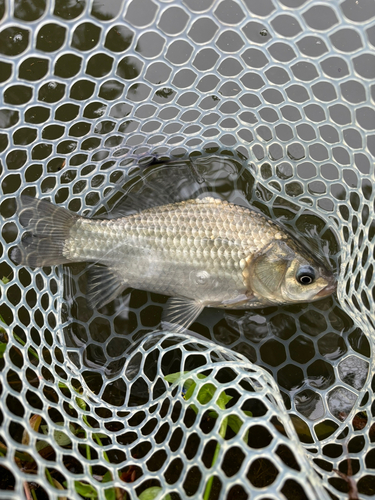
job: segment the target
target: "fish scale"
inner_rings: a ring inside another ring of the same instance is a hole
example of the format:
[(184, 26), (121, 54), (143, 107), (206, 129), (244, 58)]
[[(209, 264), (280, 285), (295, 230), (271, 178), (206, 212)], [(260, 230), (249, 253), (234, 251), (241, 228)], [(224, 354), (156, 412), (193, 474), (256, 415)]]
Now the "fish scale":
[[(44, 201), (21, 196), (20, 218), (26, 220), (26, 228), (31, 235), (18, 250), (15, 261), (33, 266), (85, 261), (95, 263), (89, 268), (88, 297), (91, 307), (101, 307), (127, 288), (131, 287), (171, 296), (166, 315), (168, 321), (187, 327), (205, 306), (239, 308), (248, 308), (274, 304), (315, 300), (335, 290), (335, 279), (329, 272), (279, 226), (253, 210), (209, 197), (153, 207), (121, 218), (108, 220), (87, 219)], [(309, 287), (297, 280), (299, 270), (315, 275)]]
[[(240, 262), (250, 254), (258, 251), (275, 237), (281, 229), (268, 223), (266, 218), (247, 209), (212, 198), (203, 199), (152, 208), (139, 213), (115, 220), (103, 221), (80, 219), (71, 227), (69, 239), (65, 242), (64, 255), (70, 260), (92, 260), (105, 264), (121, 276), (129, 287), (146, 288), (152, 292), (176, 295), (193, 293), (201, 300), (222, 301), (246, 292), (246, 287), (242, 273)], [(216, 281), (216, 291), (208, 290), (200, 283), (195, 282), (191, 274), (207, 271), (212, 281)], [(134, 273), (134, 269), (140, 267), (145, 271), (141, 273)], [(268, 228), (264, 233), (266, 223)]]
[[(264, 232), (265, 217), (263, 221), (263, 226), (256, 220), (254, 221), (254, 212), (238, 207), (241, 218), (233, 225), (229, 219), (233, 214), (233, 208), (226, 209), (227, 205), (223, 203), (223, 209), (225, 213), (220, 215), (227, 218), (222, 222), (215, 217), (216, 213), (199, 213), (200, 204), (197, 204), (196, 212), (188, 211), (188, 215), (184, 212), (185, 203), (178, 212), (161, 211), (160, 215), (156, 212), (157, 218), (152, 214), (147, 218), (134, 215), (112, 221), (101, 221), (80, 219), (71, 229), (70, 238), (66, 243), (66, 252), (70, 253), (70, 244), (76, 241), (84, 241), (82, 234), (83, 229), (86, 237), (95, 238), (96, 234), (100, 235), (104, 234), (113, 239), (122, 239), (129, 243), (132, 238), (140, 240), (149, 234), (154, 236), (153, 245), (160, 246), (161, 237), (169, 237), (171, 232), (175, 235), (173, 243), (177, 245), (184, 239), (197, 245), (202, 246), (211, 245), (210, 240), (223, 246), (235, 245), (243, 249), (260, 250), (254, 245), (254, 241), (262, 241), (266, 244), (281, 230), (276, 226), (267, 228), (267, 232)], [(104, 244), (101, 239), (97, 241), (98, 249)], [(155, 212), (164, 207), (155, 207)], [(189, 220), (189, 224), (180, 224)], [(72, 252), (70, 258), (76, 257)], [(81, 250), (86, 250), (84, 245)], [(100, 256), (100, 252), (95, 256)]]

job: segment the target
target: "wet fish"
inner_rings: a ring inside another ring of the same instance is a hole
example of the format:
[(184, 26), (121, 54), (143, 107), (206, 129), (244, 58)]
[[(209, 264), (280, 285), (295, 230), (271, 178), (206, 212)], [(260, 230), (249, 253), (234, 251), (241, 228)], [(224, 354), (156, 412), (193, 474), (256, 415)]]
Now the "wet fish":
[(128, 287), (141, 289), (170, 296), (162, 320), (186, 329), (198, 316), (204, 307), (243, 309), (318, 300), (333, 293), (337, 287), (333, 273), (314, 257), (279, 225), (254, 210), (207, 196), (206, 197), (152, 207), (112, 220), (102, 220), (85, 218), (48, 202), (27, 197), (21, 197), (19, 211), (21, 223), (26, 227), (26, 236), (13, 254), (13, 259), (19, 264), (35, 267), (85, 261), (95, 263), (89, 270), (88, 299), (92, 308), (101, 307), (112, 300)]

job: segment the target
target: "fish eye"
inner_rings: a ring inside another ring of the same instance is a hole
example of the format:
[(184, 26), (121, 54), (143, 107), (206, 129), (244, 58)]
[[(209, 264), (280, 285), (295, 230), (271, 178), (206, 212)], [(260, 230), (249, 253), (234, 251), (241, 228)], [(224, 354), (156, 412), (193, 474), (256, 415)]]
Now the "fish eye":
[(308, 285), (314, 282), (315, 278), (315, 272), (313, 268), (309, 266), (304, 266), (300, 267), (296, 274), (296, 278), (298, 282), (302, 285)]

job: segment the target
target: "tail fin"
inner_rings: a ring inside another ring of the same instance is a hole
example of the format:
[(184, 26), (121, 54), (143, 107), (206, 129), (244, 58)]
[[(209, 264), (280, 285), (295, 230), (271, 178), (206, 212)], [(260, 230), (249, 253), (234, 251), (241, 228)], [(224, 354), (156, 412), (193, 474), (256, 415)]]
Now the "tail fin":
[(25, 233), (22, 238), (18, 248), (14, 249), (11, 256), (13, 261), (20, 264), (32, 267), (40, 267), (60, 264), (70, 262), (63, 254), (64, 244), (69, 236), (70, 229), (74, 223), (78, 220), (79, 216), (70, 212), (64, 208), (56, 206), (45, 200), (40, 200), (24, 195), (18, 199), (18, 212), (20, 223), (25, 229)]

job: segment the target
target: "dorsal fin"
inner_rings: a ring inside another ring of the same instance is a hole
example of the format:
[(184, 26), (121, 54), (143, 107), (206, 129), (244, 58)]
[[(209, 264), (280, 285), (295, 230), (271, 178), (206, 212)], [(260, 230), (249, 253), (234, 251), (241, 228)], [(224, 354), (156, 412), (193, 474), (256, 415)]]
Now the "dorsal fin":
[[(142, 211), (153, 207), (176, 203), (210, 194), (220, 188), (223, 181), (219, 174), (230, 171), (232, 176), (235, 170), (239, 175), (243, 167), (233, 158), (214, 156), (206, 157), (205, 156), (183, 160), (177, 160), (165, 163), (148, 166), (142, 170), (140, 178), (129, 187), (128, 186), (132, 179), (127, 179), (119, 191), (124, 193), (120, 200), (115, 203), (114, 207), (106, 217), (111, 219), (122, 217)], [(118, 190), (110, 196), (115, 194), (118, 200)]]
[(196, 197), (203, 192), (208, 191), (208, 187), (198, 183), (191, 171), (189, 160), (153, 166), (146, 168), (141, 179), (132, 185), (129, 190), (116, 204), (108, 216), (108, 218), (115, 218), (127, 216), (156, 206), (160, 206), (175, 203)]

